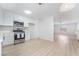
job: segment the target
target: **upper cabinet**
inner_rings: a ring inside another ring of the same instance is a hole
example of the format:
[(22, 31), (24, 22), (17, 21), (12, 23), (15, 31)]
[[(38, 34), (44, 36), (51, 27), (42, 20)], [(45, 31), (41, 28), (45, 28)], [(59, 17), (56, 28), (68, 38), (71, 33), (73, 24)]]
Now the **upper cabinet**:
[(77, 29), (79, 32), (79, 23), (77, 23)]
[(1, 9), (3, 10), (0, 9), (0, 25), (9, 26), (13, 26), (13, 22), (16, 20), (17, 21), (24, 22), (24, 27), (28, 27), (29, 22), (30, 23), (33, 23), (33, 20), (31, 18), (25, 17), (22, 16), (17, 14), (10, 11), (5, 10)]
[(0, 9), (0, 25), (3, 25), (3, 12), (1, 8)]
[(9, 12), (4, 12), (3, 18), (4, 16), (3, 20), (4, 18), (4, 25), (9, 26), (13, 26), (13, 22), (14, 18), (13, 20), (13, 14)]

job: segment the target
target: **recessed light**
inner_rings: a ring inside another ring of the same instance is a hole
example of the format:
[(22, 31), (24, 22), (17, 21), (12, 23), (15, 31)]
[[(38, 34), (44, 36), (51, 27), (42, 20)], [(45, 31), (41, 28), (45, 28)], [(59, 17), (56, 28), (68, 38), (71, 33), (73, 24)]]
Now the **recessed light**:
[(23, 11), (27, 14), (31, 14), (33, 13), (29, 10), (28, 10)]

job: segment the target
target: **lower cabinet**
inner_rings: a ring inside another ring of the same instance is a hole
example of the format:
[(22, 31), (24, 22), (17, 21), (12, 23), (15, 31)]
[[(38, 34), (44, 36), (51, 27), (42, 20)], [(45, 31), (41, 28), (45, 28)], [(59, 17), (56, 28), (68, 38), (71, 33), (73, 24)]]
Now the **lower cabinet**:
[(11, 44), (15, 43), (14, 42), (14, 33), (10, 32), (12, 33), (4, 33), (3, 36), (3, 46)]

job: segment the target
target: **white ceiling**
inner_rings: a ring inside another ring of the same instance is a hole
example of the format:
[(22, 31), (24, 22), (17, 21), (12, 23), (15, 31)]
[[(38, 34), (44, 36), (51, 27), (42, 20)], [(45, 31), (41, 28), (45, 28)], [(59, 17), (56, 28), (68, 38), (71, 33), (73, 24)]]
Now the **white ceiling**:
[(63, 22), (68, 21), (79, 21), (79, 3), (76, 3), (76, 5), (73, 9), (66, 12), (64, 12), (60, 13), (55, 16), (55, 20), (56, 22), (65, 21)]
[[(74, 19), (79, 17), (79, 4), (77, 3), (75, 7), (75, 8), (72, 9), (72, 10), (65, 12), (61, 12), (59, 11), (61, 4), (62, 3), (43, 3), (42, 5), (38, 5), (38, 3), (0, 3), (0, 6), (6, 10), (10, 10), (10, 11), (18, 14), (21, 15), (28, 17), (30, 17), (34, 19), (39, 19), (43, 17), (51, 16), (55, 16), (55, 21), (60, 21), (61, 18), (63, 18), (63, 21), (66, 21)], [(28, 10), (32, 11), (32, 14), (30, 15), (25, 14), (24, 11), (24, 10)]]
[[(43, 3), (42, 5), (38, 5), (38, 3), (0, 3), (0, 6), (3, 8), (11, 11), (19, 14), (25, 16), (31, 17), (35, 19), (38, 19), (44, 17), (53, 15), (53, 16), (59, 13), (59, 9), (60, 3)], [(28, 10), (32, 11), (32, 14), (30, 15), (25, 14), (24, 11), (24, 10)]]

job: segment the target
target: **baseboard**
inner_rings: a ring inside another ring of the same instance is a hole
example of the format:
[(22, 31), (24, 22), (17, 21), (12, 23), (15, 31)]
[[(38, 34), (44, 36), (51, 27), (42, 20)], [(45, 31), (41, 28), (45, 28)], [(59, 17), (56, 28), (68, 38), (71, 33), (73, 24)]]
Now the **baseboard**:
[(15, 44), (13, 42), (12, 44), (2, 45), (2, 47), (7, 47)]
[(50, 39), (42, 37), (39, 37), (39, 39), (46, 40), (53, 42), (54, 40), (55, 39)]
[(55, 40), (51, 39), (50, 39), (42, 37), (37, 37), (27, 40), (26, 41), (37, 39), (45, 40), (53, 42)]

